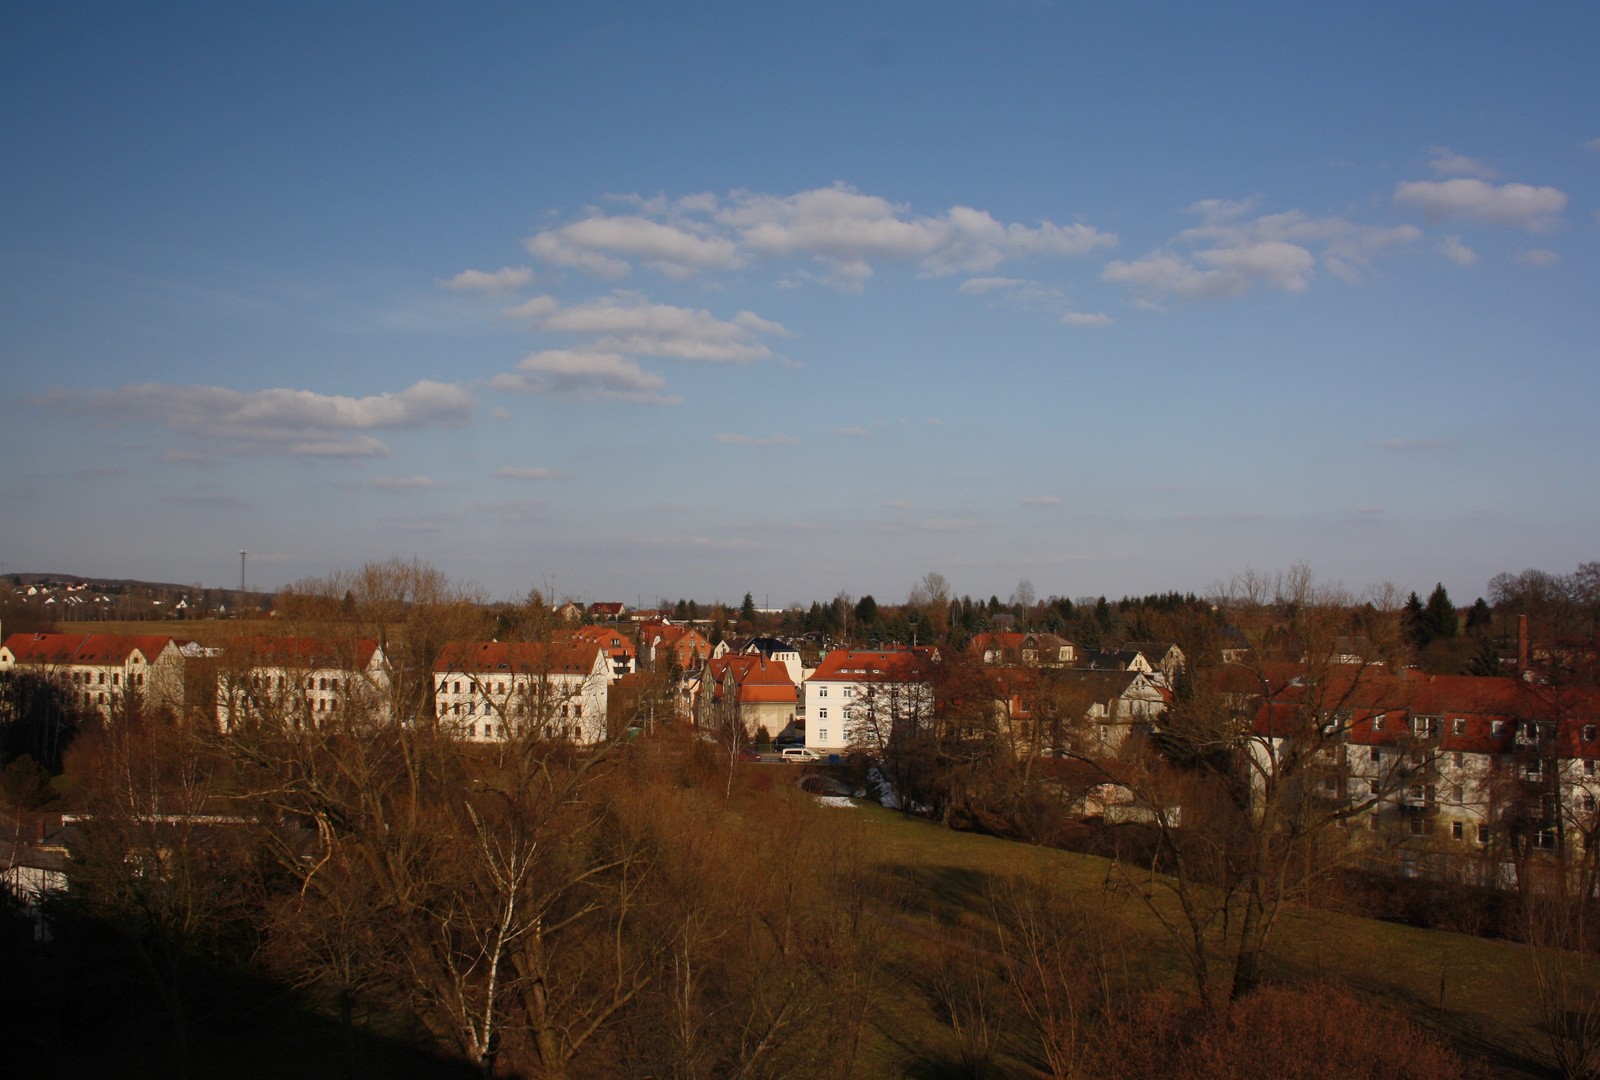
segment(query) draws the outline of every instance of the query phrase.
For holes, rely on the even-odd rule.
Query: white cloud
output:
[[[603,278],[617,278],[627,272],[628,263],[606,258],[601,252],[640,258],[673,277],[682,279],[705,269],[733,269],[743,261],[736,242],[719,235],[704,236],[670,224],[664,224],[639,216],[595,216],[533,237],[526,242],[531,252],[558,265],[572,266]]]
[[[1514,257],[1515,261],[1522,265],[1532,267],[1547,267],[1556,265],[1562,261],[1561,255],[1553,250],[1541,248],[1532,248],[1519,253]]]
[[[707,311],[652,303],[636,293],[620,292],[611,296],[554,311],[539,323],[540,330],[600,336],[592,345],[593,351],[635,355],[649,355],[701,361],[745,363],[771,358],[773,353],[757,339],[760,334],[786,334],[783,326],[742,311],[731,321],[718,320]]]
[[[1028,506],[1058,506],[1062,504],[1061,498],[1054,496],[1040,496],[1038,497],[1029,497],[1021,499],[1021,505]]]
[[[1439,245],[1439,249],[1444,255],[1462,266],[1470,266],[1477,262],[1479,257],[1470,247],[1463,243],[1459,235],[1452,235],[1444,238]]]
[[[1429,165],[1437,176],[1466,176],[1493,179],[1498,176],[1496,170],[1474,159],[1455,153],[1446,147],[1438,146],[1433,148]]]
[[[790,195],[735,191],[724,201],[709,193],[668,201],[666,197],[608,196],[632,206],[636,213],[609,215],[594,209],[582,220],[540,232],[523,242],[530,252],[544,261],[612,281],[630,274],[635,258],[678,280],[703,272],[739,269],[755,258],[814,258],[825,264],[828,273],[810,278],[844,291],[860,291],[878,261],[915,262],[925,274],[988,271],[1009,258],[1080,256],[1116,243],[1116,236],[1082,224],[1059,225],[1046,220],[1032,226],[998,221],[986,211],[956,205],[938,216],[914,215],[907,206],[861,193],[843,183]],[[793,277],[780,284],[795,285]]]
[[[131,416],[157,421],[172,430],[222,444],[232,453],[282,453],[304,456],[356,457],[389,455],[388,447],[374,436],[348,434],[361,431],[413,429],[429,425],[461,426],[470,422],[474,399],[460,386],[423,380],[402,391],[357,398],[301,390],[277,389],[247,392],[208,386],[176,386],[153,383],[94,393],[84,404],[92,410],[121,417]]]
[[[503,309],[501,313],[503,317],[515,320],[540,320],[552,314],[561,306],[555,298],[545,295],[541,295],[529,299],[519,304]]]
[[[746,249],[768,257],[813,256],[832,263],[836,272],[860,279],[870,274],[872,260],[917,261],[925,272],[936,274],[990,270],[1008,258],[1028,256],[1077,256],[1117,242],[1115,236],[1081,224],[1059,226],[1045,220],[1036,227],[1000,223],[985,211],[957,206],[938,217],[912,216],[908,208],[877,196],[864,195],[843,183],[787,196],[735,191],[716,216],[717,223],[733,229]]]
[[[714,436],[718,442],[752,446],[799,445],[799,440],[788,435],[777,434],[764,438],[753,437],[740,434],[725,433]]]
[[[412,477],[401,477],[379,476],[371,481],[371,486],[383,490],[394,492],[408,492],[422,490],[438,490],[445,486],[424,474]]]
[[[612,280],[626,276],[632,271],[627,261],[613,259],[566,242],[558,232],[546,232],[527,239],[524,243],[530,253],[554,265],[578,269],[592,276],[608,280]]]
[[[1108,316],[1102,313],[1086,313],[1070,311],[1062,315],[1060,321],[1066,325],[1102,328],[1111,325],[1112,321]]]
[[[861,427],[844,427],[846,428],[835,429],[835,434],[859,438],[869,437],[871,433],[868,429]]]
[[[1600,138],[1596,138],[1587,141],[1581,144],[1583,148],[1594,152],[1600,153]]]
[[[1393,199],[1394,204],[1418,209],[1432,224],[1461,218],[1479,224],[1507,225],[1537,232],[1554,228],[1568,201],[1566,194],[1555,188],[1512,183],[1497,186],[1479,179],[1458,178],[1442,181],[1403,182],[1398,184]]]
[[[535,277],[533,270],[527,267],[505,267],[497,271],[491,272],[466,270],[448,279],[436,279],[436,283],[443,287],[460,292],[474,292],[492,296],[512,291],[532,283]]]
[[[635,361],[611,352],[575,350],[545,350],[530,355],[519,363],[517,373],[501,373],[490,380],[490,386],[499,390],[585,399],[608,398],[655,404],[678,404],[681,398],[660,395],[665,383],[663,376],[642,370]]]
[[[1109,262],[1102,273],[1102,280],[1126,286],[1146,305],[1165,295],[1184,301],[1214,300],[1243,295],[1258,285],[1283,291],[1299,292],[1308,287],[1319,261],[1326,272],[1347,281],[1359,280],[1361,268],[1382,252],[1416,243],[1423,234],[1415,226],[1383,227],[1356,224],[1339,217],[1314,218],[1298,210],[1249,218],[1251,203],[1205,200],[1188,209],[1202,218],[1201,224],[1181,231],[1167,247],[1137,260]],[[1198,249],[1187,251],[1174,250],[1181,245]]]
[[[494,476],[502,478],[525,480],[558,479],[568,478],[572,474],[545,467],[531,467],[505,466],[494,471]]]

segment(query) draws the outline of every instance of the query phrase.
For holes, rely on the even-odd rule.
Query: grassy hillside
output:
[[[895,1045],[933,1047],[949,1041],[927,1000],[919,1000],[914,975],[957,927],[978,941],[989,917],[989,892],[994,881],[1011,876],[1052,876],[1123,924],[1114,956],[1129,989],[1168,987],[1182,992],[1190,985],[1180,952],[1144,904],[1125,887],[1108,887],[1109,860],[958,832],[874,806],[862,805],[859,812],[891,877],[902,883],[894,936],[908,977],[891,1014]],[[1300,909],[1291,913],[1277,936],[1269,978],[1335,980],[1392,1004],[1420,1025],[1440,1031],[1462,1052],[1483,1059],[1503,1076],[1543,1076],[1544,1051],[1525,951],[1512,943],[1414,928],[1325,911]],[[1444,979],[1444,1009],[1439,1009],[1441,974]]]

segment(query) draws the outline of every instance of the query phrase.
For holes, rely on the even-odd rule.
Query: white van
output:
[[[821,760],[821,755],[809,749],[802,747],[790,747],[782,750],[781,757],[784,762],[807,763]]]

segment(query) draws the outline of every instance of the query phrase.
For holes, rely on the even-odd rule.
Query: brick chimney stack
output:
[[[1526,677],[1530,668],[1530,647],[1528,627],[1528,616],[1519,614],[1517,622],[1517,669],[1519,677]]]

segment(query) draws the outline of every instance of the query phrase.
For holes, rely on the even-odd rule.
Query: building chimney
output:
[[[1517,622],[1517,670],[1519,677],[1526,677],[1530,667],[1530,648],[1527,615],[1519,615]]]

